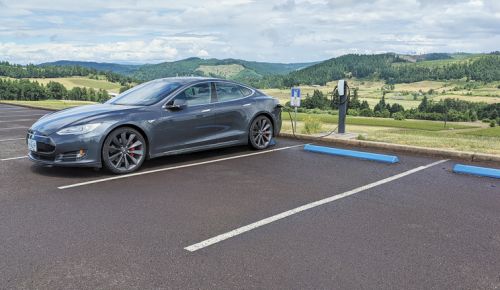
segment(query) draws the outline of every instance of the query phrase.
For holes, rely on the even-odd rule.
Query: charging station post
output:
[[[345,132],[345,123],[347,111],[347,104],[348,92],[347,94],[348,89],[347,82],[344,80],[339,80],[338,83],[337,90],[339,97],[339,106],[338,133],[340,134],[344,134]]]
[[[301,95],[301,93],[300,88],[291,88],[291,99],[290,104],[293,108],[294,106],[294,127],[296,131],[297,125],[297,108],[300,107]]]

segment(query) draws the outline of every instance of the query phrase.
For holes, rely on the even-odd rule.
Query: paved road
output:
[[[104,171],[73,168],[46,168],[34,166],[25,158],[9,159],[26,155],[24,140],[10,140],[24,137],[26,129],[43,111],[0,105],[0,126],[0,257],[0,289],[167,289],[178,288],[229,289],[492,289],[500,289],[500,184],[499,180],[454,174],[451,170],[454,162],[419,156],[399,155],[401,163],[392,165],[305,152],[297,140],[279,139],[276,146],[262,154],[240,147],[152,160],[146,163],[140,175],[116,179]],[[272,221],[193,252],[187,251],[186,247],[251,224],[326,198],[332,201]]]

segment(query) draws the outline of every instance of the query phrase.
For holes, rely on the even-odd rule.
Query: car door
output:
[[[218,142],[246,142],[248,137],[248,125],[250,121],[249,119],[253,114],[253,110],[255,110],[254,101],[251,97],[254,91],[243,86],[229,82],[221,82],[215,82],[216,97],[216,101],[214,104],[214,108],[217,127],[217,138]]]
[[[210,82],[206,82],[193,85],[182,91],[175,96],[166,104],[161,118],[155,122],[155,149],[153,155],[159,155],[173,151],[182,151],[211,144],[213,141],[216,129],[215,119],[215,115],[212,102],[213,96],[212,86]],[[174,102],[183,104],[177,108],[172,107]]]

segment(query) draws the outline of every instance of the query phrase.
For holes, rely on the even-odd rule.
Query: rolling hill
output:
[[[428,80],[453,80],[464,79],[488,82],[500,80],[500,55],[495,52],[488,54],[453,55],[455,54],[430,54],[426,56],[410,56],[391,53],[368,55],[349,54],[327,60],[300,70],[291,72],[283,78],[282,84],[287,87],[300,84],[317,85],[323,85],[332,80],[351,77],[384,80],[388,83],[407,83]]]
[[[77,61],[63,60],[59,60],[59,61],[43,63],[39,65],[43,67],[52,66],[78,66],[97,70],[102,71],[111,71],[116,73],[123,74],[127,75],[138,69],[139,65],[131,65],[112,63],[89,62],[85,61]]]
[[[79,66],[104,71],[110,71],[128,76],[141,81],[145,81],[158,78],[167,77],[192,75],[222,77],[229,79],[241,80],[258,79],[267,76],[285,74],[316,64],[315,62],[311,63],[277,63],[259,62],[234,59],[204,59],[193,57],[177,61],[154,64],[134,65],[77,61],[72,61],[64,60],[53,62],[44,63],[39,66]]]

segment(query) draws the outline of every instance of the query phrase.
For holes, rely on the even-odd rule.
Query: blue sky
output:
[[[205,58],[240,58],[250,60],[278,62],[301,62],[322,60],[348,53],[372,53],[389,52],[418,54],[432,52],[488,52],[500,49],[500,0],[488,0],[447,1],[441,0],[380,0],[376,1],[334,0],[287,0],[281,1],[239,0],[169,1],[109,0],[105,1],[93,0],[66,1],[62,0],[0,0],[0,59],[18,63],[38,63],[63,59],[106,62],[133,63],[155,63],[182,59],[193,56]]]

